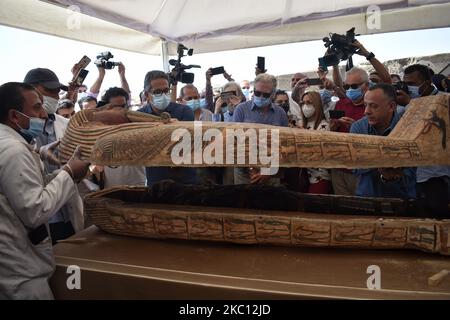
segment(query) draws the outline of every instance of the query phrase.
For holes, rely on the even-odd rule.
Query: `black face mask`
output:
[[[289,107],[289,103],[282,103],[284,104],[280,104],[279,107],[280,107],[287,113],[288,113],[290,105]]]

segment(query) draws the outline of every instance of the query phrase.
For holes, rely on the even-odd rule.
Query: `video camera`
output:
[[[194,83],[194,74],[192,73],[185,72],[185,70],[193,68],[202,68],[198,65],[185,65],[181,63],[181,58],[187,55],[191,57],[193,53],[193,49],[188,49],[182,44],[178,44],[177,51],[178,55],[178,59],[169,59],[169,64],[175,67],[168,73],[169,79],[170,84],[173,85],[179,82],[190,84]],[[184,52],[187,51],[187,54]]]
[[[346,71],[350,70],[353,66],[352,56],[358,49],[351,44],[355,41],[355,26],[346,32],[346,35],[341,35],[334,33],[327,37],[323,38],[324,43],[325,42],[324,46],[328,48],[328,52],[321,58],[319,58],[319,63],[320,67],[326,71],[329,66],[337,65],[341,61],[349,60],[347,62]]]
[[[109,52],[103,52],[96,56],[97,60],[93,63],[96,63],[94,64],[105,69],[112,69],[120,64],[120,62],[107,61],[110,59],[114,57],[111,53],[111,52],[107,51]]]

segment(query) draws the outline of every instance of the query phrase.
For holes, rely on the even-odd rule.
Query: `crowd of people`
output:
[[[351,196],[417,199],[430,215],[439,218],[448,217],[450,166],[438,166],[411,168],[348,169],[292,168],[281,170],[275,175],[263,175],[257,168],[209,168],[98,166],[81,159],[79,148],[66,164],[61,164],[55,154],[70,119],[75,113],[76,104],[82,110],[93,109],[106,105],[119,108],[130,108],[131,94],[125,74],[125,65],[119,64],[120,87],[109,88],[99,97],[106,70],[98,66],[98,77],[90,88],[73,84],[63,85],[52,70],[40,68],[32,69],[24,77],[23,82],[9,82],[0,86],[0,244],[2,255],[0,263],[0,298],[53,298],[47,281],[54,269],[51,245],[83,229],[83,204],[80,194],[117,185],[152,185],[167,178],[185,184],[258,184],[283,185],[294,191],[317,194],[333,194]],[[192,84],[185,84],[178,92],[177,85],[171,85],[166,72],[156,70],[146,73],[143,90],[140,94],[141,105],[138,111],[158,116],[165,112],[178,121],[201,121],[255,123],[303,129],[386,136],[392,131],[413,99],[450,92],[449,76],[437,75],[428,67],[420,64],[409,65],[404,71],[403,77],[390,73],[380,61],[360,43],[356,40],[357,53],[367,59],[375,70],[371,74],[356,66],[348,70],[342,80],[338,66],[333,66],[331,77],[326,70],[319,68],[317,72],[321,82],[317,89],[308,85],[308,77],[299,71],[293,74],[290,91],[279,90],[275,76],[257,68],[254,81],[243,80],[239,84],[227,73],[222,74],[228,82],[217,95],[213,89],[211,68],[206,73],[206,88],[199,88]],[[400,90],[396,83],[404,83],[407,89]]]

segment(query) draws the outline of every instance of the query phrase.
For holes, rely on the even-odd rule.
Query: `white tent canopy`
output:
[[[195,49],[196,53],[221,51],[321,39],[331,32],[343,33],[354,26],[358,34],[372,34],[399,31],[431,28],[446,27],[450,25],[450,2],[439,0],[381,0],[323,0],[308,1],[292,0],[150,0],[53,0],[49,1],[29,0],[2,0],[0,15],[0,24],[6,25],[125,50],[155,55],[161,54],[161,39],[167,39],[171,55],[176,52],[175,43],[180,42]],[[370,28],[375,21],[373,13],[366,10],[372,5],[380,6],[380,28]]]

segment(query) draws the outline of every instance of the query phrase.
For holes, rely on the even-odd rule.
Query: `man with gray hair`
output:
[[[351,126],[354,122],[359,120],[364,117],[365,106],[364,105],[364,95],[369,88],[369,76],[367,72],[360,68],[355,67],[347,71],[343,87],[346,92],[346,98],[339,100],[336,105],[335,110],[343,112],[343,116],[338,119],[330,119],[330,127],[332,131],[336,131],[344,133],[348,133]],[[342,195],[355,195],[357,183],[357,178],[352,174],[351,170],[343,169],[333,169],[331,172],[332,183],[335,194]]]
[[[266,124],[278,126],[288,126],[288,120],[285,111],[281,108],[272,103],[272,101],[275,95],[277,85],[277,81],[274,76],[267,74],[260,74],[255,78],[254,85],[254,93],[252,100],[239,104],[236,108],[233,115],[233,122],[256,123]]]
[[[286,113],[283,109],[272,102],[275,95],[277,84],[277,79],[273,76],[265,73],[257,75],[254,81],[254,92],[252,100],[244,102],[238,105],[234,111],[233,116],[233,122],[255,123],[287,127],[288,125],[288,119]],[[279,183],[279,179],[272,176],[261,175],[260,170],[249,170],[246,168],[235,168],[235,184],[262,183],[266,183],[275,184]]]

